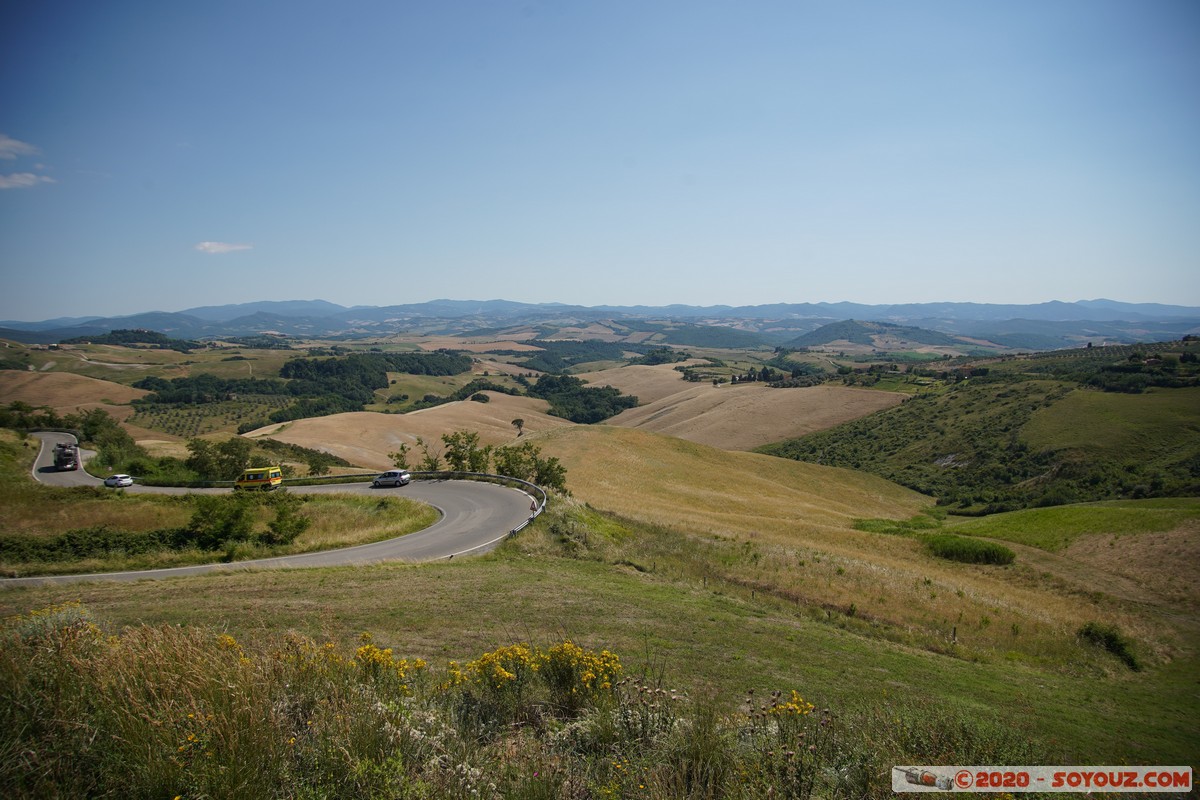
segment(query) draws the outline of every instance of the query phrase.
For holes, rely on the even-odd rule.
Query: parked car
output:
[[[404,470],[390,470],[379,475],[372,483],[372,487],[377,487],[390,486],[394,487],[407,485],[411,480],[411,476],[409,472]]]
[[[104,484],[108,487],[127,487],[132,486],[134,482],[131,476],[126,474],[115,474],[105,479]]]

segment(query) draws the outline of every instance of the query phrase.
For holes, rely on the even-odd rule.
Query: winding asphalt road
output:
[[[514,529],[530,518],[532,497],[522,491],[485,482],[454,480],[414,481],[407,486],[391,489],[374,489],[367,483],[290,487],[291,492],[309,494],[349,493],[407,497],[428,503],[441,511],[441,518],[428,528],[405,536],[366,545],[305,554],[236,562],[140,571],[0,579],[0,587],[102,580],[128,581],[266,568],[338,566],[394,561],[421,562],[485,552],[495,547]],[[82,470],[59,472],[53,467],[53,447],[58,442],[75,442],[69,434],[39,433],[42,445],[33,468],[34,479],[55,486],[102,486],[103,482]],[[132,493],[182,494],[187,493],[222,493],[225,489],[187,489],[136,485],[123,490]]]

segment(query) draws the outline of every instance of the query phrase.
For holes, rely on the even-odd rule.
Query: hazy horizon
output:
[[[1072,304],[1101,303],[1128,303],[1114,298],[1086,298],[1074,300],[1053,300],[1027,304],[1005,304],[982,301],[932,300],[916,303],[861,303],[851,300],[827,301],[801,301],[794,303],[771,301],[738,304],[712,303],[708,304],[670,303],[665,304],[617,303],[584,304],[555,301],[534,302],[502,297],[484,299],[440,297],[427,301],[418,301],[414,304],[438,302],[475,303],[506,302],[520,304],[577,307],[592,309],[600,307],[629,308],[668,308],[672,307],[705,308],[750,308],[771,305],[840,305],[844,304],[877,306],[966,304],[983,306],[994,305],[1035,306],[1055,303]],[[30,319],[11,317],[4,321],[23,323],[36,323],[57,319],[75,319],[100,318],[117,319],[155,313],[175,314],[201,308],[253,305],[264,303],[327,303],[347,310],[381,308],[411,303],[367,304],[363,303],[341,304],[321,298],[293,299],[283,300],[256,300],[225,303],[209,303],[173,308],[164,307],[146,308],[134,312],[110,315],[89,313],[66,314]],[[1133,303],[1129,305],[1155,305],[1200,311],[1200,306],[1189,306],[1177,303]]]

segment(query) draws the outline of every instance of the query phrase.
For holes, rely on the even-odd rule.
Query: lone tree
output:
[[[389,458],[397,469],[408,470],[409,468],[408,455],[411,447],[406,443],[401,443],[398,450],[389,454]]]
[[[416,437],[416,444],[421,449],[422,455],[419,463],[419,467],[422,471],[431,472],[436,472],[441,470],[442,463],[441,456],[441,450],[424,441],[422,437]]]
[[[511,424],[517,429],[517,433],[518,437],[523,436],[523,427],[525,422],[521,417],[516,419],[512,420]]]

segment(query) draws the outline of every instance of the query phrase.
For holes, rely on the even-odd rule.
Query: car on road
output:
[[[279,487],[283,482],[281,466],[265,466],[252,468],[244,470],[241,475],[235,482],[234,486],[235,490],[258,490],[269,491]]]
[[[104,482],[105,486],[110,487],[127,487],[132,486],[134,482],[131,476],[126,474],[114,474],[114,475],[107,477]]]
[[[407,485],[411,480],[411,474],[405,470],[391,470],[381,474],[373,480],[372,487],[377,487],[390,486],[394,487]]]

